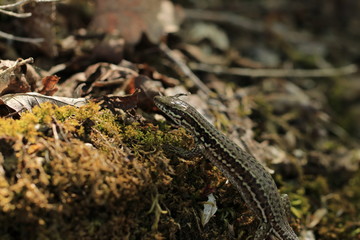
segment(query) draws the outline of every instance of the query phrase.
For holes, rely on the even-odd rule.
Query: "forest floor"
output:
[[[20,13],[32,13],[31,17],[22,19],[0,12],[0,36],[9,33],[0,43],[0,183],[0,239],[251,239],[259,223],[236,190],[216,167],[203,158],[184,159],[167,150],[168,144],[190,149],[197,144],[186,130],[176,125],[154,106],[153,97],[159,94],[170,96],[182,93],[190,93],[183,100],[195,107],[212,124],[240,146],[244,141],[249,150],[271,173],[281,193],[288,194],[291,206],[290,224],[301,240],[360,240],[360,73],[358,69],[360,61],[360,4],[355,1],[261,1],[179,0],[175,1],[147,0],[129,1],[125,0],[73,1],[56,2],[29,2],[24,5],[4,7],[6,2],[0,0],[0,9]]]

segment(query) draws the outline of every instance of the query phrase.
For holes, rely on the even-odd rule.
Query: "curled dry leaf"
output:
[[[56,86],[60,78],[55,75],[51,75],[51,76],[44,77],[42,80],[43,88],[40,90],[39,91],[40,94],[49,95],[47,96],[51,96],[59,89]]]
[[[35,71],[29,63],[33,62],[33,58],[29,58],[24,60],[19,58],[17,61],[5,60],[0,60],[0,95],[13,92],[27,92],[35,90],[36,84],[39,77]]]
[[[95,16],[91,25],[91,29],[98,32],[104,32],[112,34],[120,34],[128,44],[136,44],[140,39],[143,33],[145,33],[151,42],[155,43],[159,42],[161,38],[165,33],[177,31],[178,25],[181,22],[182,16],[180,9],[176,9],[170,1],[160,0],[97,0],[96,3],[97,6]]]
[[[28,110],[30,112],[32,108],[38,105],[46,102],[50,102],[58,106],[72,105],[73,106],[81,106],[87,103],[87,100],[84,98],[70,98],[64,97],[48,96],[33,92],[28,92],[30,93],[8,94],[0,97],[0,107],[12,110],[14,110],[9,112],[14,112],[19,113]],[[3,111],[0,112],[3,114]]]
[[[138,71],[135,65],[123,60],[120,64],[117,65],[109,63],[100,62],[90,66],[84,72],[80,72],[72,76],[60,84],[58,95],[69,97],[84,97],[82,96],[100,97],[107,94],[121,95],[125,92],[123,91],[124,85],[134,77],[138,76]]]
[[[138,98],[140,91],[138,88],[133,94],[125,96],[104,96],[100,98],[96,99],[94,99],[94,102],[100,102],[101,107],[108,109],[109,109],[113,112],[116,112],[117,108],[125,111],[131,109],[136,108],[138,103]]]
[[[123,85],[127,80],[132,78],[138,76],[138,72],[128,67],[124,67],[124,66],[107,63],[98,63],[88,67],[85,72],[86,81],[79,82],[76,90],[80,92],[80,96],[85,96],[89,94],[100,95],[96,93],[100,92],[96,89],[101,89],[108,88],[112,91],[117,88]],[[103,96],[103,93],[99,94]]]
[[[130,93],[134,93],[139,90],[140,90],[138,98],[138,104],[140,108],[145,109],[154,109],[154,105],[153,100],[154,96],[158,95],[160,87],[160,82],[157,82],[152,80],[148,77],[144,75],[139,75],[130,80],[126,88],[126,92]]]

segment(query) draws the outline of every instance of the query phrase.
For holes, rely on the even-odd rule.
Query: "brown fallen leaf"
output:
[[[160,82],[154,81],[148,77],[144,75],[139,75],[130,80],[126,88],[126,92],[129,93],[134,93],[140,90],[138,98],[138,106],[143,109],[146,110],[155,109],[155,104],[154,106],[153,100],[154,96],[158,95],[159,92],[161,87],[160,86]]]
[[[90,26],[90,29],[97,32],[114,34],[115,35],[119,34],[124,38],[127,44],[134,45],[139,41],[144,32],[152,43],[158,43],[166,33],[178,31],[178,26],[182,19],[181,8],[175,9],[174,5],[169,1],[161,0],[96,0],[96,11],[95,16]]]
[[[49,95],[47,96],[52,96],[58,89],[56,86],[60,78],[55,75],[50,75],[52,76],[47,76],[42,79],[43,88],[40,90],[39,91],[40,94]]]
[[[100,97],[102,98],[93,99],[94,102],[100,102],[100,106],[103,108],[109,109],[113,112],[115,113],[117,109],[120,109],[125,111],[131,109],[136,108],[138,103],[138,98],[140,91],[138,88],[135,92],[130,95],[124,96],[109,96],[111,97],[106,96]]]
[[[39,77],[35,72],[33,68],[28,64],[33,62],[33,58],[29,58],[24,60],[23,59],[19,59],[15,61],[7,60],[0,60],[0,95],[8,93],[17,92],[27,92],[35,90],[37,80]]]
[[[138,76],[137,72],[129,67],[107,63],[98,63],[88,67],[85,72],[85,81],[81,81],[78,85],[76,90],[81,94],[78,96],[86,96],[90,94],[97,96],[103,95],[103,91],[100,95],[99,93],[100,89],[104,89],[106,88],[110,89],[112,94],[114,89],[124,84],[127,80],[132,78]]]

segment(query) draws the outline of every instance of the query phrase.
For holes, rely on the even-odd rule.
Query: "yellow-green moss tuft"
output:
[[[102,110],[98,104],[90,103],[79,108],[71,106],[58,107],[47,103],[34,108],[31,112],[23,114],[19,120],[7,119],[0,119],[0,192],[0,239],[33,239],[58,237],[68,239],[80,238],[95,239],[110,239],[114,237],[123,237],[151,239],[164,234],[160,230],[167,232],[171,229],[178,229],[175,222],[165,210],[160,219],[157,212],[149,212],[154,202],[153,197],[167,188],[172,189],[172,176],[174,170],[169,164],[169,160],[162,154],[161,147],[165,139],[170,142],[180,142],[185,133],[181,130],[168,134],[159,130],[157,126],[147,123],[135,123],[127,126],[122,120],[127,116],[116,116],[108,110]],[[145,226],[152,226],[158,223],[158,228],[150,230]],[[157,201],[157,206],[163,204]]]

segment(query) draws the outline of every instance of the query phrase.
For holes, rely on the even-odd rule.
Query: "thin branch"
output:
[[[33,0],[24,0],[10,4],[4,5],[0,5],[0,9],[4,9],[11,8],[18,6],[27,2],[31,1]]]
[[[2,10],[5,9],[12,8],[31,1],[40,2],[56,2],[60,0],[23,0],[12,4],[2,5],[0,5],[0,13],[1,13],[15,17],[20,18],[26,18],[32,16],[32,13],[17,13],[10,11]],[[0,37],[10,40],[32,43],[32,44],[36,44],[44,41],[44,39],[42,38],[30,38],[15,36],[11,34],[4,32],[0,31]]]
[[[212,91],[204,84],[180,58],[170,49],[168,47],[165,43],[160,43],[160,50],[170,59],[178,66],[183,73],[185,75],[190,79],[191,79],[196,86],[202,91],[206,94],[208,95],[212,93]]]
[[[352,64],[345,66],[337,68],[313,69],[315,70],[303,69],[261,69],[239,68],[229,68],[218,66],[206,65],[208,64],[189,63],[190,67],[194,70],[208,72],[218,74],[236,75],[240,76],[259,77],[304,77],[313,77],[311,78],[320,77],[331,77],[345,75],[349,75],[354,73],[358,70],[356,65]]]
[[[2,9],[0,9],[0,13],[1,13],[11,16],[19,18],[26,18],[31,16],[33,14],[31,13],[16,13],[11,11],[7,11]]]
[[[262,23],[264,22],[254,20],[240,15],[229,12],[223,12],[206,10],[192,9],[185,9],[185,14],[186,18],[191,19],[216,22],[232,24],[233,25],[253,32],[262,33],[269,31],[286,40],[290,42],[298,42],[306,40],[312,37],[309,33],[300,32],[288,29],[284,26],[280,27],[275,24],[270,25]]]
[[[4,5],[0,5],[0,9],[6,9],[11,8],[24,4],[28,2],[34,1],[35,2],[57,2],[60,0],[23,0],[10,4]]]
[[[36,44],[44,41],[44,39],[42,38],[30,38],[14,36],[15,35],[10,34],[0,31],[0,37],[7,39],[16,41],[25,42]]]
[[[22,58],[17,59],[14,63],[13,66],[7,68],[7,69],[0,71],[0,78],[5,75],[8,74],[13,71],[18,67],[29,63],[33,63],[34,61],[35,60],[31,57],[26,59],[20,59]]]
[[[222,12],[205,10],[193,9],[185,9],[186,18],[198,20],[212,21],[215,22],[224,22],[229,23],[233,25],[238,26],[245,29],[257,32],[264,32],[266,29],[263,23],[259,21],[252,20],[248,18],[235,14],[228,12]]]

